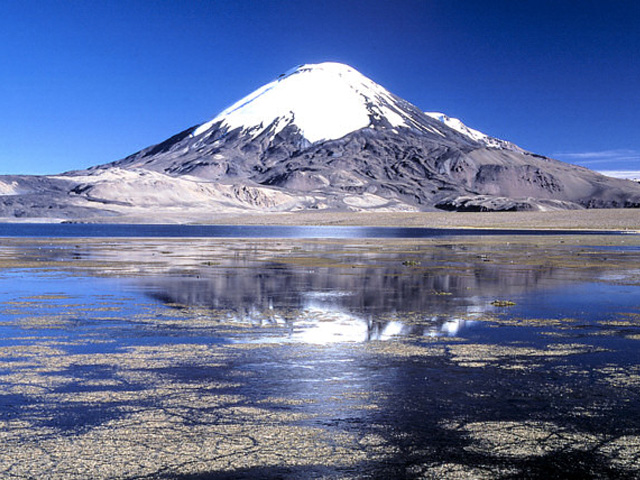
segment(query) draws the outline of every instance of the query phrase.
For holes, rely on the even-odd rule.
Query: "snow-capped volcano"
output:
[[[203,220],[220,213],[269,212],[292,212],[308,210],[354,211],[503,210],[538,210],[640,206],[640,185],[629,181],[606,177],[592,171],[525,151],[507,141],[496,139],[444,114],[423,111],[348,66],[335,63],[298,66],[240,100],[207,122],[187,129],[162,142],[142,150],[122,160],[81,171],[46,177],[0,177],[0,217],[51,217],[71,219],[127,216],[142,221],[185,221],[185,217]]]
[[[414,108],[410,105],[347,65],[329,62],[327,63],[302,65],[283,74],[278,78],[238,101],[208,122],[200,126],[193,132],[193,136],[203,135],[214,127],[225,128],[230,131],[239,128],[253,138],[268,130],[272,138],[289,125],[294,125],[310,144],[325,140],[335,140],[360,129],[374,126],[384,128],[405,127],[436,130],[433,126],[428,126],[416,121]]]

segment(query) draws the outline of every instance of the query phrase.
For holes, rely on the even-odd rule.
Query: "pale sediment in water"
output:
[[[23,478],[195,478],[219,475],[271,478],[519,478],[562,478],[572,474],[595,478],[632,478],[640,467],[640,373],[632,355],[640,337],[639,305],[631,300],[640,285],[638,238],[627,236],[409,240],[232,240],[0,239],[0,247],[0,435],[0,476]],[[583,307],[567,312],[554,310],[578,294],[586,303],[596,293],[612,300],[591,316],[581,315]],[[514,299],[515,306],[502,308],[490,304],[497,298]],[[407,259],[420,264],[405,267]]]

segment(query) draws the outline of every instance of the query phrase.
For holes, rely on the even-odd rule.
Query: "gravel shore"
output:
[[[93,223],[143,224],[201,224],[226,225],[340,226],[420,227],[435,228],[469,228],[554,230],[563,229],[616,231],[640,231],[640,211],[636,209],[604,209],[534,212],[328,212],[324,211],[287,213],[215,213],[178,209],[171,212],[162,211],[152,213],[94,218],[82,222]],[[69,220],[62,219],[0,218],[1,223],[56,223]]]

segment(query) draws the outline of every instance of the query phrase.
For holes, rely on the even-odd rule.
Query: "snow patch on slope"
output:
[[[303,65],[255,91],[237,102],[222,112],[212,120],[200,126],[193,133],[194,137],[203,134],[219,123],[230,130],[240,128],[255,138],[271,125],[273,137],[288,125],[294,124],[309,142],[338,139],[352,132],[369,126],[373,118],[385,118],[392,127],[406,126],[405,117],[399,109],[393,106],[396,102],[390,93],[352,68],[338,63],[324,63],[315,65]]]
[[[603,175],[615,178],[619,178],[624,179],[631,180],[636,182],[640,182],[640,171],[636,170],[598,170]]]
[[[17,195],[24,193],[26,193],[19,187],[18,182],[14,181],[10,182],[4,182],[0,181],[0,196],[4,196]]]
[[[490,148],[498,148],[519,151],[523,151],[518,146],[510,142],[492,137],[480,131],[470,128],[457,118],[450,117],[440,112],[423,112],[428,116],[441,122],[450,128],[473,140],[482,144]]]

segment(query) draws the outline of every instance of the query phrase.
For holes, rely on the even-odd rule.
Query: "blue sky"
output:
[[[84,0],[47,1],[5,0],[0,2],[0,174],[30,174],[57,173],[116,160],[158,142],[188,127],[209,120],[230,104],[298,64],[334,61],[346,63],[422,109],[445,112],[486,133],[515,142],[525,149],[600,170],[640,170],[640,1],[540,0],[469,1],[443,0],[188,1]]]

